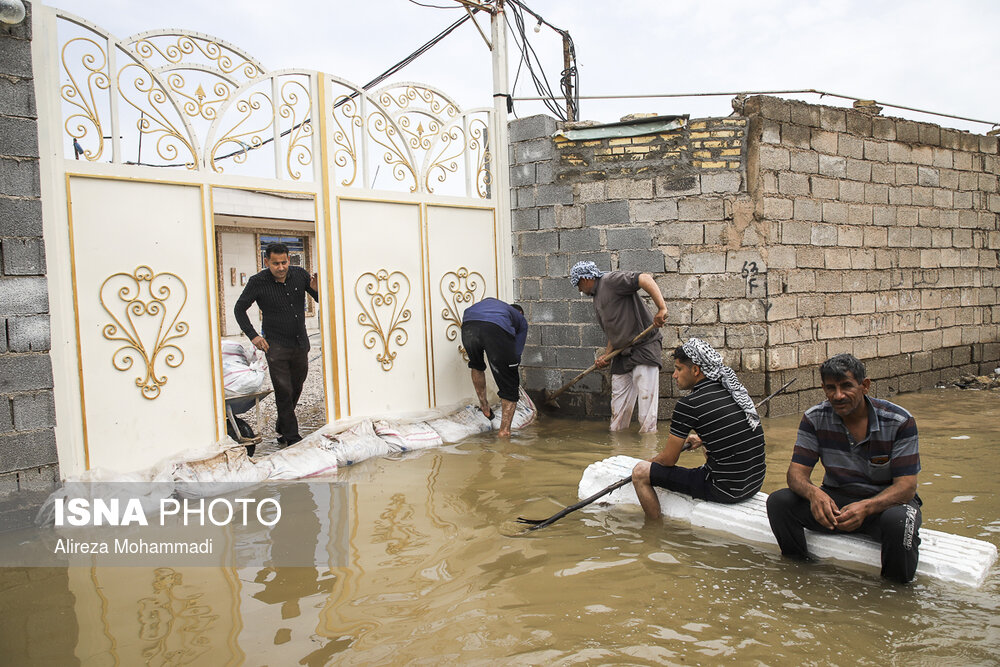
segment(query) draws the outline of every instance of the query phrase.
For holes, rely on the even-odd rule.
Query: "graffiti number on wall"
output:
[[[752,261],[745,261],[741,270],[741,274],[747,284],[749,294],[752,295],[755,289],[758,285],[757,278],[759,271],[756,262]]]

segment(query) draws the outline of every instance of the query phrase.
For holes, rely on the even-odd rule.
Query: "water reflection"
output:
[[[223,665],[467,663],[566,664],[605,662],[696,664],[994,664],[1000,628],[1000,580],[994,571],[980,590],[955,589],[925,578],[903,587],[879,580],[876,572],[829,563],[806,565],[782,560],[774,549],[673,522],[646,525],[638,507],[590,507],[519,540],[502,532],[516,515],[546,516],[574,501],[581,473],[589,462],[615,454],[649,456],[658,449],[657,439],[606,432],[604,424],[550,418],[506,443],[484,435],[457,446],[366,462],[340,471],[337,481],[347,485],[349,503],[337,503],[319,493],[288,492],[281,505],[297,519],[290,539],[315,541],[317,568],[195,569],[128,569],[5,570],[0,581],[4,664],[166,664]],[[895,397],[919,420],[923,466],[920,489],[926,526],[1000,543],[1000,501],[993,492],[1000,465],[994,454],[1000,440],[1000,395],[941,391]],[[765,419],[769,468],[764,491],[782,487],[798,419]],[[350,524],[349,543],[335,546],[331,525]],[[59,636],[38,629],[37,614],[58,620]],[[277,560],[285,538],[275,535],[266,547]],[[683,455],[696,465],[703,457],[696,452]]]

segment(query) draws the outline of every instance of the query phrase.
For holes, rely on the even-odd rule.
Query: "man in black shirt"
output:
[[[265,352],[276,400],[278,443],[293,444],[301,439],[295,410],[308,370],[308,351],[310,346],[305,326],[305,296],[307,292],[318,302],[317,274],[310,275],[300,267],[290,265],[287,245],[272,242],[265,250],[267,268],[250,277],[234,308],[234,314],[241,329],[257,348]],[[259,306],[263,320],[260,334],[253,328],[246,311],[254,301]]]
[[[652,459],[638,463],[633,470],[633,484],[647,518],[659,518],[661,509],[654,487],[662,487],[700,499],[723,503],[736,503],[750,498],[760,490],[766,473],[763,431],[755,407],[746,390],[733,371],[722,363],[721,355],[703,340],[693,338],[674,350],[674,377],[679,389],[692,391],[677,403],[673,412],[668,440],[663,450]],[[707,459],[705,465],[691,469],[675,465],[686,441],[694,447],[704,446]]]

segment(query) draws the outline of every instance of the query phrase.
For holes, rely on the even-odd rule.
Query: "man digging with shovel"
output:
[[[634,407],[638,404],[638,419],[641,433],[656,433],[660,369],[662,365],[662,334],[656,330],[634,343],[636,336],[652,325],[657,329],[664,325],[667,311],[664,300],[651,274],[625,271],[603,272],[592,261],[580,261],[573,266],[570,273],[571,282],[584,294],[592,296],[597,319],[608,339],[606,351],[595,360],[596,368],[610,367],[612,375],[611,419],[610,431],[619,431],[628,429]],[[650,315],[637,293],[640,288],[649,294],[658,310],[655,315]],[[617,348],[624,348],[616,356],[611,355]]]

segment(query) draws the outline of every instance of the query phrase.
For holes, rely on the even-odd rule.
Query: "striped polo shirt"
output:
[[[708,458],[704,466],[708,471],[708,480],[718,492],[736,501],[751,497],[761,489],[766,472],[764,432],[761,426],[751,429],[744,412],[720,382],[706,379],[697,383],[690,393],[678,402],[671,418],[670,433],[685,439],[693,429],[702,440]]]
[[[819,459],[825,470],[823,485],[860,498],[870,497],[887,488],[895,477],[915,475],[920,471],[917,428],[913,417],[905,409],[890,402],[865,396],[868,413],[868,434],[862,442],[854,442],[842,418],[835,413],[828,400],[807,410],[802,418],[793,452],[792,461],[812,468]]]

